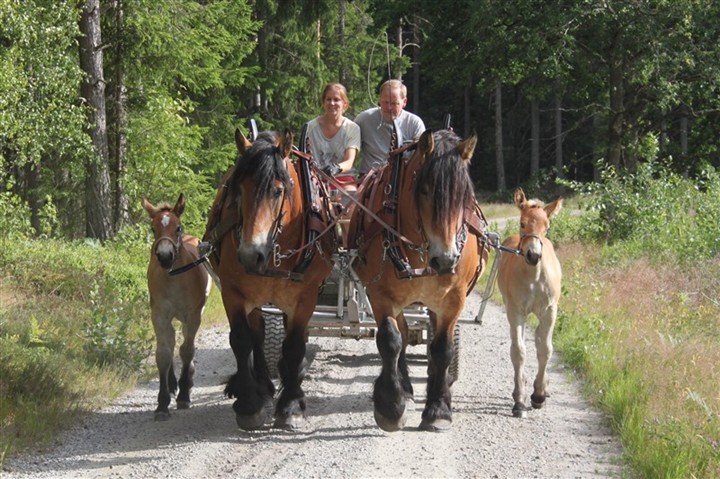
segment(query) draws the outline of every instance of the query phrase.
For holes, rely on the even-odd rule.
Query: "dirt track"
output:
[[[155,422],[153,418],[158,382],[141,386],[108,408],[92,415],[60,437],[58,446],[48,453],[8,460],[0,475],[4,478],[196,478],[200,477],[357,478],[389,477],[556,478],[621,477],[626,471],[619,466],[621,451],[617,441],[603,424],[603,418],[579,397],[579,387],[555,356],[550,369],[550,396],[544,409],[531,411],[525,420],[511,417],[512,368],[509,357],[509,336],[502,306],[488,305],[482,326],[472,322],[479,306],[479,294],[472,293],[461,319],[461,351],[460,378],[453,388],[454,429],[446,433],[418,432],[425,391],[425,345],[408,349],[417,405],[403,431],[387,435],[374,424],[371,399],[372,382],[381,369],[374,341],[311,337],[308,346],[310,373],[304,384],[310,416],[310,430],[302,434],[269,429],[250,434],[237,429],[230,401],[222,396],[222,382],[233,372],[234,364],[225,329],[202,329],[198,347],[192,409],[174,412],[169,422]],[[530,384],[535,372],[534,345],[531,334],[527,342]]]

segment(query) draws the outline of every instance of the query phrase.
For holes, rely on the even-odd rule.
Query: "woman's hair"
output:
[[[336,90],[343,101],[345,105],[344,111],[349,108],[350,104],[346,88],[340,83],[335,82],[327,83],[323,90],[321,97],[321,106],[323,106],[326,97],[329,92]]]

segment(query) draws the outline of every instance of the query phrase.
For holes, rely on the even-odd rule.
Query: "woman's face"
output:
[[[323,106],[324,110],[327,114],[338,115],[342,115],[347,108],[346,103],[340,93],[338,89],[330,89],[325,95],[323,102]]]

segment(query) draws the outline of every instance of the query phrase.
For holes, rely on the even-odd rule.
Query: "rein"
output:
[[[285,211],[281,210],[275,221],[273,235],[273,267],[278,268],[283,260],[303,254],[291,270],[269,269],[260,276],[290,279],[294,281],[303,281],[304,272],[309,266],[317,250],[322,251],[319,242],[321,238],[334,230],[337,220],[324,218],[322,212],[330,208],[323,208],[322,203],[327,201],[328,196],[320,185],[319,195],[314,188],[310,170],[311,156],[294,148],[290,153],[301,160],[295,164],[301,185],[304,221],[302,245],[298,248],[281,251],[277,239],[282,231],[282,221]],[[231,214],[224,218],[219,218],[212,230],[206,232],[205,239],[210,243],[211,247],[207,254],[202,258],[196,261],[196,265],[202,263],[209,255],[218,250],[217,246],[223,237],[231,230],[241,224],[242,220],[235,214]],[[225,193],[228,187],[225,183],[223,194],[218,205],[215,207],[220,215],[227,197]],[[218,260],[220,255],[215,255]]]
[[[382,203],[385,215],[389,222],[382,219],[363,203],[343,191],[362,211],[375,221],[377,225],[370,233],[365,240],[373,237],[381,231],[385,231],[383,262],[387,254],[395,266],[399,279],[412,279],[418,277],[437,275],[437,271],[429,266],[422,268],[412,268],[407,255],[403,250],[403,245],[417,252],[422,256],[427,247],[417,244],[403,235],[388,222],[399,224],[399,210],[397,206],[397,196],[402,178],[405,173],[403,166],[408,162],[402,160],[402,154],[417,147],[417,142],[413,142],[402,147],[391,150],[389,161],[393,161],[393,167],[389,183],[385,185],[383,192],[387,198]],[[456,243],[461,251],[464,246],[469,231],[476,235],[480,249],[485,248],[486,236],[484,232],[487,222],[476,204],[465,206],[462,225],[456,233]],[[370,197],[374,197],[375,191],[381,183],[381,177],[374,172],[368,176],[360,190],[371,188]],[[424,228],[420,222],[419,226],[420,234],[424,236]],[[480,264],[476,277],[479,275]],[[374,204],[371,198],[370,203]]]

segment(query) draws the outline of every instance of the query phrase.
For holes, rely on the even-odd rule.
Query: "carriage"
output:
[[[304,133],[299,148],[294,146],[292,132],[261,132],[250,122],[250,139],[236,129],[237,163],[224,176],[211,209],[201,249],[210,272],[221,290],[230,328],[230,344],[237,362],[237,371],[230,379],[224,392],[233,399],[238,426],[249,431],[264,426],[268,408],[275,402],[274,427],[296,430],[305,425],[306,403],[301,384],[305,374],[305,344],[310,336],[333,336],[357,339],[374,338],[382,361],[382,370],[374,385],[373,399],[376,424],[388,432],[404,427],[407,403],[413,396],[406,357],[406,346],[426,344],[428,359],[428,391],[420,429],[432,431],[445,430],[451,426],[450,387],[457,378],[459,359],[458,319],[468,295],[486,265],[489,247],[485,233],[487,223],[477,203],[467,167],[476,144],[475,135],[463,140],[448,128],[438,131],[426,130],[417,141],[391,150],[388,166],[367,174],[350,211],[341,211],[327,189],[338,183],[318,168],[305,150]],[[274,375],[280,379],[279,397],[275,399]]]

